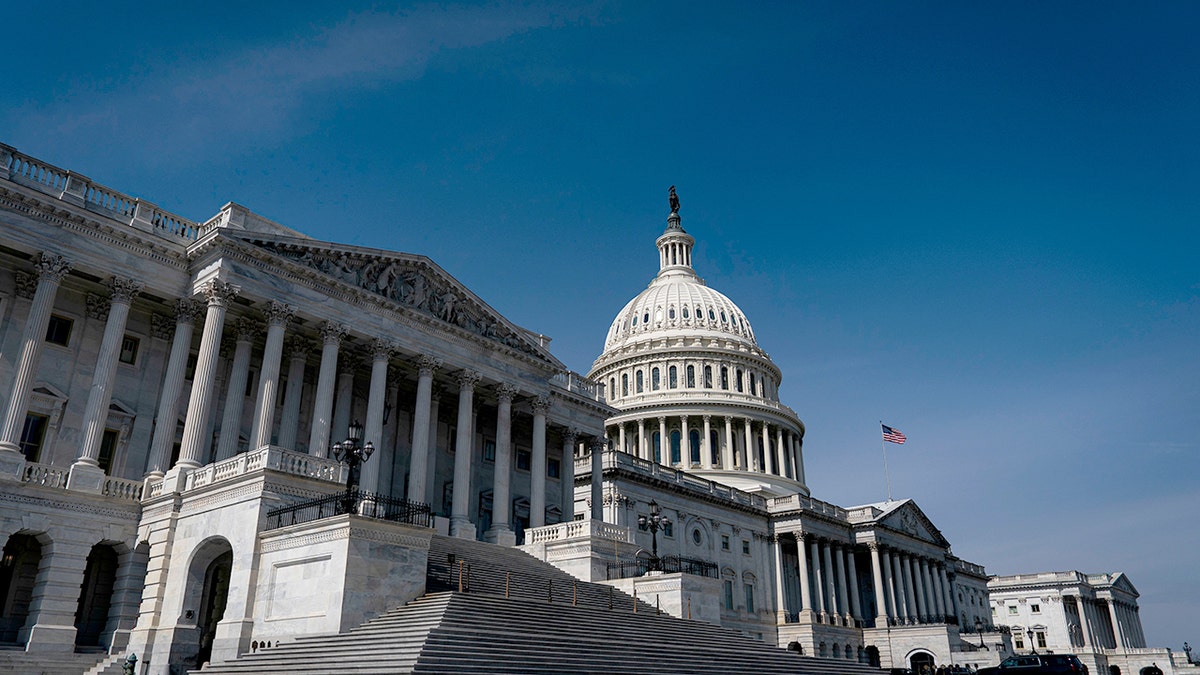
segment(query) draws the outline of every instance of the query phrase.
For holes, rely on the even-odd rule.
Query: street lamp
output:
[[[1034,643],[1034,632],[1032,628],[1027,628],[1026,631],[1029,641],[1031,652],[1032,654],[1036,654],[1036,647]]]
[[[980,638],[980,649],[986,649],[982,632],[983,625],[981,619],[977,617],[975,619],[975,627]]]
[[[355,511],[356,499],[354,490],[357,485],[360,465],[368,460],[375,450],[373,444],[369,441],[364,444],[360,445],[363,434],[363,427],[357,420],[349,425],[347,439],[332,445],[334,457],[337,461],[348,463],[348,474],[345,494],[342,500],[342,513],[351,513]]]
[[[654,499],[649,502],[650,516],[638,515],[638,522],[639,526],[650,530],[652,534],[652,556],[650,562],[649,571],[655,571],[660,569],[660,561],[657,552],[657,532],[661,529],[663,529],[671,523],[668,517],[661,515],[661,508]]]

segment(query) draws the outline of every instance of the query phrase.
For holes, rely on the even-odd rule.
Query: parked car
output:
[[[979,669],[976,675],[1087,675],[1088,670],[1075,654],[1029,654],[1009,657],[1002,661],[999,666]]]

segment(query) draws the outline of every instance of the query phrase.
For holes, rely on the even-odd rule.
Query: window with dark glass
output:
[[[727,367],[721,367],[720,372],[720,376],[721,380],[720,385],[723,390],[729,390],[729,373]]]
[[[692,365],[688,365],[686,368],[686,386],[689,388],[695,388],[695,367]]]
[[[22,453],[28,461],[37,463],[48,425],[48,416],[29,413],[26,417],[19,445]]]
[[[516,467],[518,470],[529,471],[531,467],[531,452],[528,450],[518,449],[516,453]]]
[[[706,365],[704,368],[704,387],[711,389],[713,385],[713,374],[711,366]]]
[[[644,376],[643,371],[638,370],[636,374],[636,393],[642,393],[644,389]]]
[[[551,478],[559,478],[561,474],[561,463],[559,458],[547,458],[547,476]]]
[[[119,431],[111,429],[106,429],[103,433],[101,443],[97,460],[100,468],[108,475],[111,471],[112,465],[119,436]]]
[[[660,369],[656,367],[651,370],[651,390],[659,390],[660,386]]]
[[[73,320],[56,315],[51,315],[50,319],[47,326],[47,330],[45,338],[46,342],[62,346],[69,346],[70,338],[73,326]]]
[[[678,387],[678,372],[676,366],[673,365],[669,367],[669,387],[673,389]]]
[[[629,381],[628,374],[622,374],[622,396],[629,396]]]
[[[736,386],[736,390],[740,393],[744,392],[743,385],[743,373],[741,369],[737,369],[735,382]]]

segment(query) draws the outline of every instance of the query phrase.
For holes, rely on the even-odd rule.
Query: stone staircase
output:
[[[604,585],[581,581],[518,550],[435,535],[428,557],[428,594],[343,634],[301,638],[203,669],[204,675],[231,674],[281,675],[296,673],[491,673],[615,675],[652,672],[663,675],[702,673],[747,673],[803,675],[878,675],[881,671],[858,663],[799,656],[707,623],[657,614],[653,607],[633,599]],[[465,593],[457,592],[461,569]]]
[[[101,663],[111,658],[108,654],[101,652],[76,653],[68,652],[57,653],[37,652],[26,652],[21,649],[0,649],[0,673],[11,673],[15,675],[81,675]]]

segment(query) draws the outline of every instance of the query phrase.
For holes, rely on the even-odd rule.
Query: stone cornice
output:
[[[118,503],[108,498],[81,494],[60,489],[49,490],[45,488],[31,487],[21,491],[11,491],[7,488],[0,492],[0,501],[30,506],[35,508],[18,507],[18,510],[28,512],[37,509],[83,513],[126,520],[136,524],[141,516],[141,503],[124,500]],[[50,492],[46,495],[35,494],[34,490]]]

